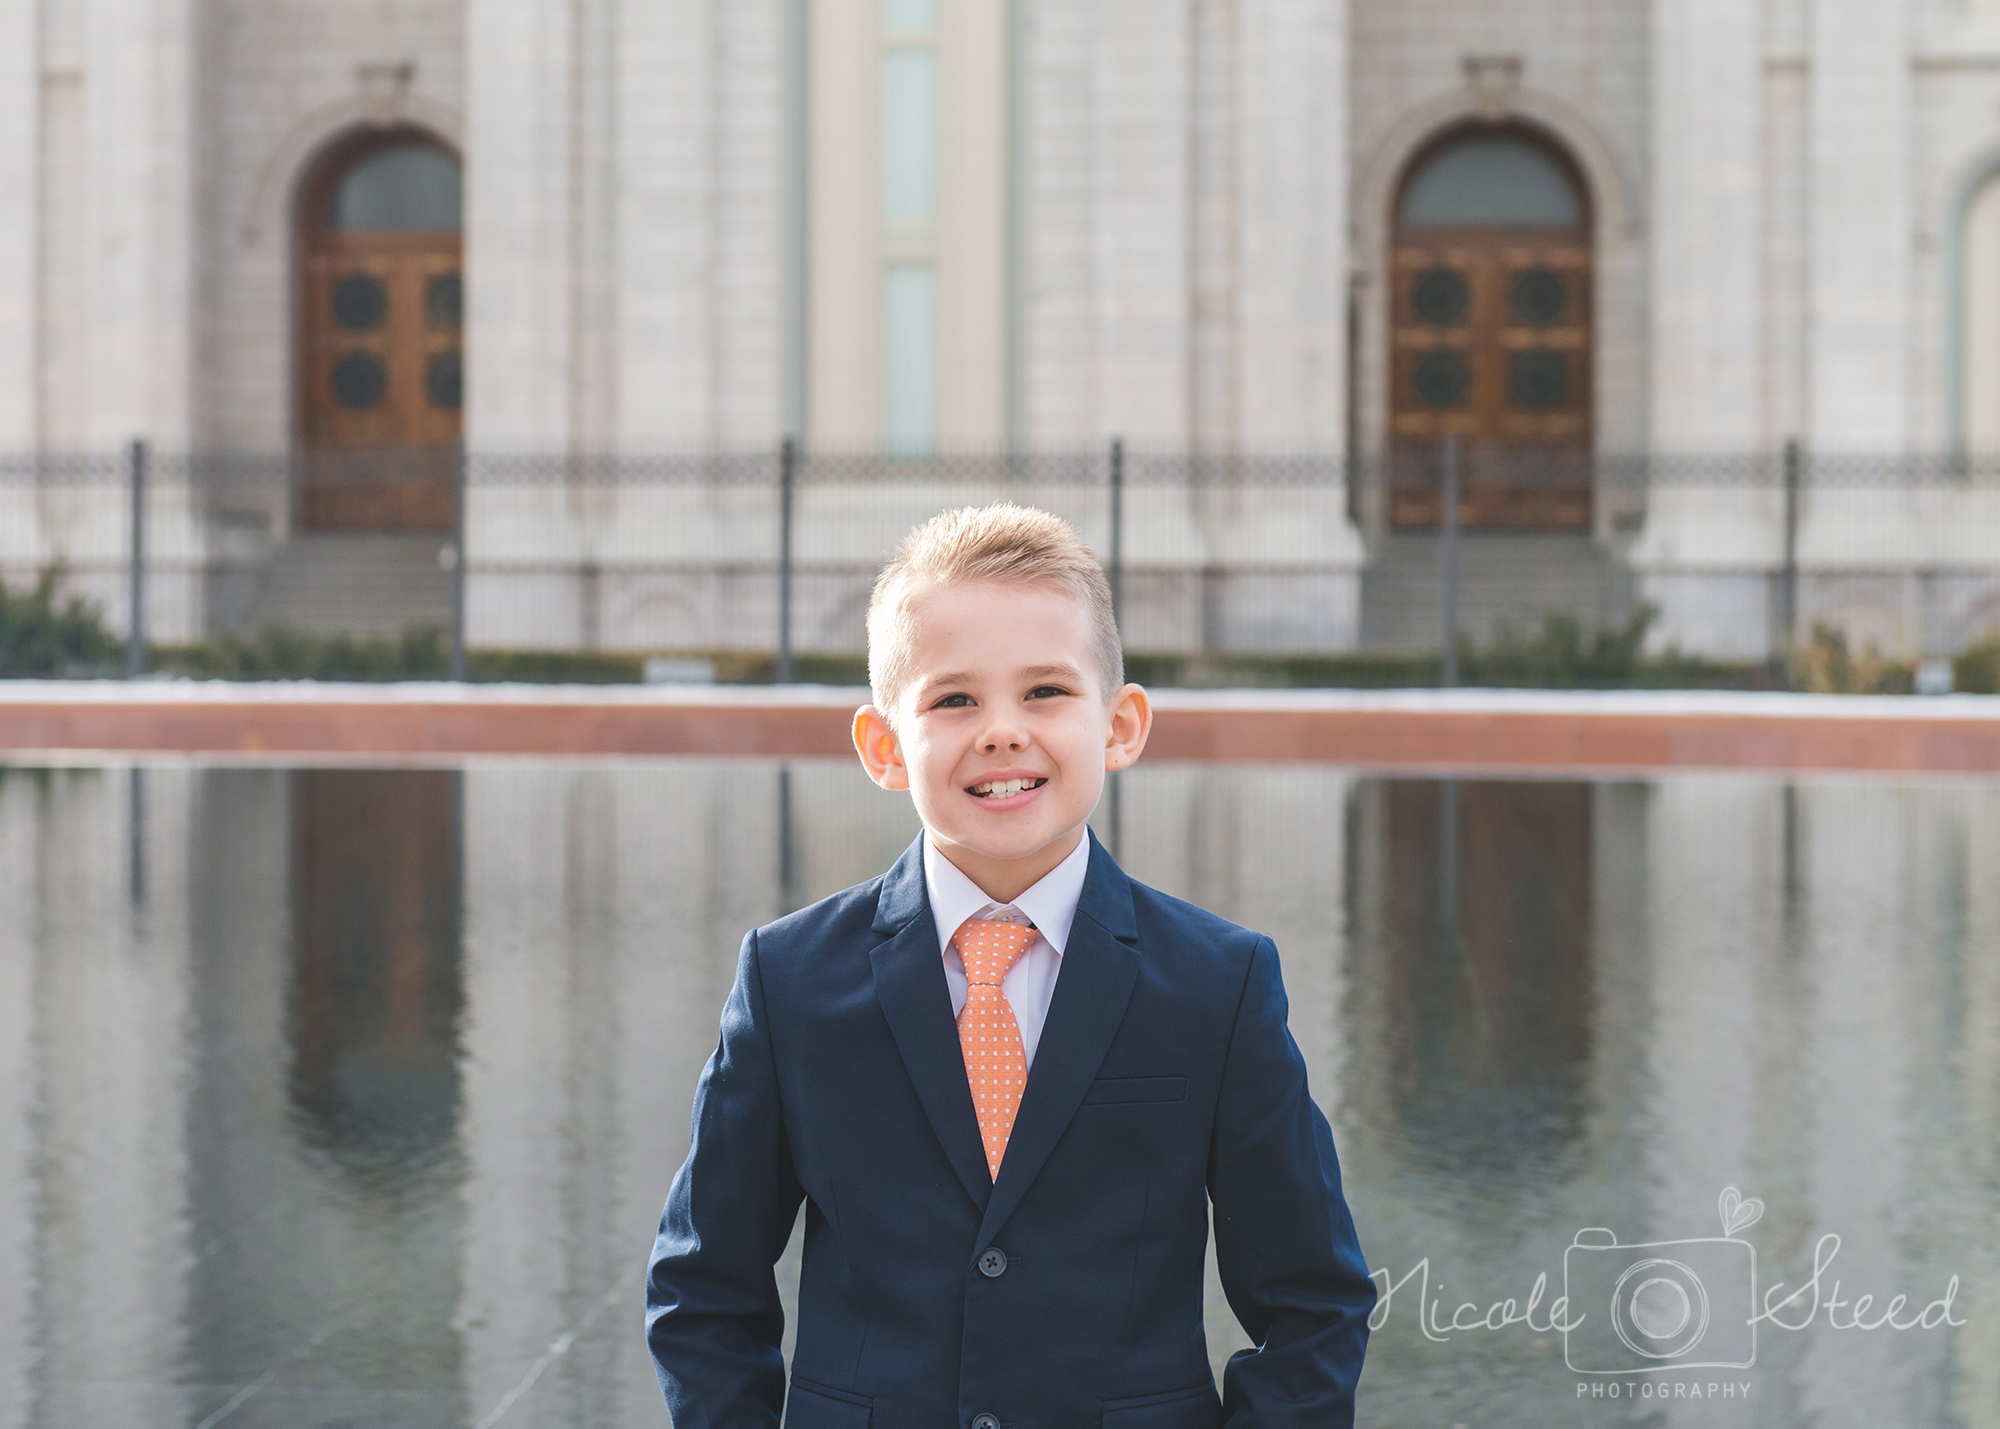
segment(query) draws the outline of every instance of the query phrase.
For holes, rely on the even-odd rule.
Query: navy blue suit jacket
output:
[[[1128,879],[1096,842],[1043,1031],[997,1182],[987,1172],[928,900],[919,839],[887,874],[750,933],[696,1099],[691,1150],[669,1193],[648,1275],[647,1338],[677,1429],[769,1429],[784,1406],[789,1429],[1331,1429],[1349,1424],[1375,1294],[1344,1199],[1329,1125],[1310,1098],[1271,941]],[[1218,1401],[1203,1334],[1204,1263],[1212,1199],[1219,1268],[1231,1306],[1256,1346],[1231,1358]],[[788,1401],[780,1345],[783,1318],[772,1269],[806,1203],[798,1326]]]

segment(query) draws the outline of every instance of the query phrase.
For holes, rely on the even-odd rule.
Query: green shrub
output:
[[[182,645],[164,645],[153,648],[153,666],[164,673],[214,679],[312,679],[368,682],[413,679],[442,679],[448,674],[449,660],[442,633],[434,628],[412,628],[396,638],[366,638],[314,635],[280,626],[267,626],[248,636],[230,636]]]
[[[634,654],[581,650],[474,650],[467,653],[468,674],[473,681],[486,682],[603,684],[638,683],[643,679],[644,656]]]
[[[1857,694],[1910,694],[1914,688],[1914,670],[1910,664],[1884,659],[1872,642],[1858,653],[1851,651],[1845,630],[1822,623],[1815,623],[1810,641],[1793,652],[1789,663],[1792,688],[1818,693]]]
[[[49,677],[112,674],[120,668],[123,642],[103,625],[101,609],[94,603],[74,594],[58,606],[56,592],[61,570],[52,566],[43,570],[31,591],[16,594],[0,583],[0,677]]]
[[[1324,653],[1191,655],[1127,651],[1124,661],[1128,680],[1161,688],[1398,688],[1437,684],[1441,663],[1436,655],[1368,651]]]
[[[369,682],[446,679],[450,670],[449,644],[443,631],[433,627],[412,627],[393,639],[314,635],[279,626],[268,626],[249,636],[221,637],[200,642],[153,648],[154,666],[163,672],[197,678],[249,680],[298,679]],[[468,676],[476,682],[576,683],[636,683],[643,678],[643,656],[615,652],[552,650],[471,650],[467,656]]]
[[[1594,688],[1627,686],[1632,683],[1646,632],[1658,613],[1647,605],[1620,628],[1601,628],[1586,635],[1580,622],[1571,616],[1549,612],[1538,632],[1526,635],[1509,622],[1500,622],[1491,644],[1482,651],[1467,640],[1461,645],[1461,676],[1467,684],[1532,688]]]
[[[1993,634],[1973,645],[1953,661],[1954,689],[1964,693],[2000,694],[2000,634]]]

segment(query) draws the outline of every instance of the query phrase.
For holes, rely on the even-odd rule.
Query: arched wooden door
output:
[[[307,183],[301,207],[297,424],[303,471],[302,521],[314,529],[443,530],[452,526],[453,452],[462,430],[462,256],[460,167],[454,155],[419,130],[366,135],[332,153]]]
[[[1447,436],[1457,436],[1462,455],[1460,521],[1467,526],[1586,529],[1591,523],[1592,275],[1590,216],[1582,181],[1566,157],[1530,131],[1484,126],[1445,137],[1414,161],[1398,195],[1391,273],[1391,525],[1433,527],[1442,513],[1435,455]]]

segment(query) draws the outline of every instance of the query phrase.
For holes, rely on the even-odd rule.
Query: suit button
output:
[[[997,1417],[989,1413],[984,1413],[975,1417],[971,1422],[971,1429],[1000,1429],[1000,1422]]]
[[[977,1265],[980,1272],[988,1278],[997,1278],[1004,1273],[1008,1265],[1008,1257],[997,1247],[990,1247],[978,1258]],[[996,1420],[988,1429],[998,1429]],[[975,1420],[975,1429],[979,1429],[979,1421]]]

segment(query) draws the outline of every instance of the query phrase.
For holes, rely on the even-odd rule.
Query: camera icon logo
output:
[[[1620,1245],[1611,1231],[1599,1227],[1579,1231],[1565,1254],[1564,1267],[1569,1320],[1565,1335],[1565,1362],[1574,1373],[1616,1375],[1703,1368],[1749,1368],[1755,1360],[1756,1263],[1754,1247],[1734,1235],[1762,1215],[1761,1202],[1743,1200],[1732,1186],[1725,1191],[1721,1205],[1725,1234],[1716,1238]]]

